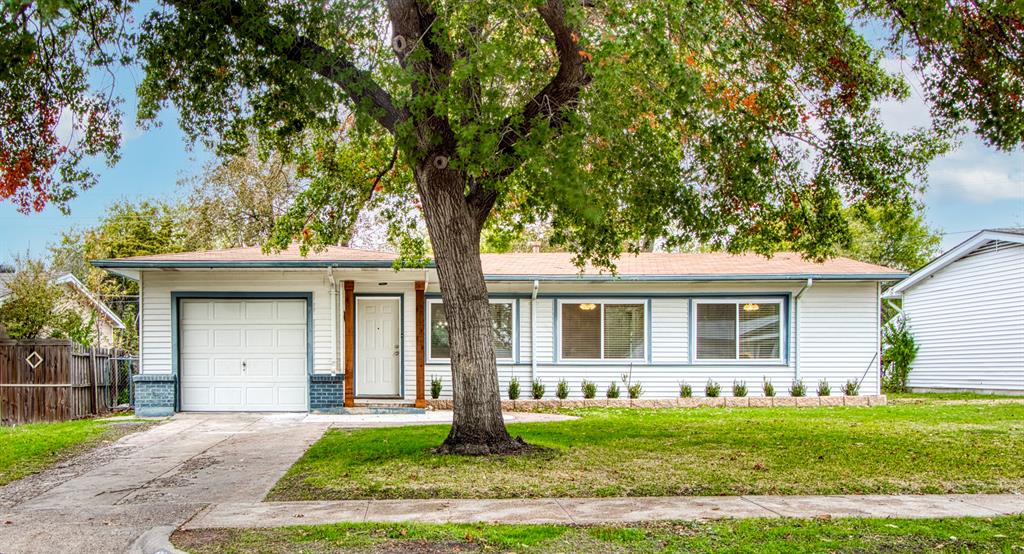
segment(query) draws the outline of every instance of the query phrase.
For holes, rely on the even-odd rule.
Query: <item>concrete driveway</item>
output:
[[[305,414],[180,414],[153,429],[133,435],[55,468],[0,488],[0,554],[23,552],[129,552],[140,536],[157,527],[178,527],[210,504],[229,502],[259,502],[289,467],[322,435],[330,423],[303,421]]]

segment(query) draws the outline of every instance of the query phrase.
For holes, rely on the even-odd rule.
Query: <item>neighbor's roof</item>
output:
[[[659,253],[623,254],[616,262],[617,275],[588,266],[582,271],[572,263],[573,255],[569,253],[509,253],[481,255],[484,273],[489,280],[531,280],[535,279],[600,280],[624,279],[635,280],[702,280],[834,279],[895,280],[905,277],[906,273],[884,267],[843,258],[836,258],[820,263],[806,260],[796,253],[780,253],[768,258],[754,254],[732,255],[724,253]],[[166,269],[273,268],[390,268],[396,256],[391,253],[331,246],[320,252],[311,251],[304,258],[294,246],[281,252],[265,254],[258,247],[147,256],[93,261],[94,266],[109,269]]]
[[[80,280],[70,272],[58,275],[51,280],[55,284],[61,284],[69,287],[73,289],[88,303],[93,305],[103,317],[105,317],[115,328],[122,329],[126,327],[123,321],[103,302],[95,297]],[[10,272],[0,273],[0,299],[4,298],[10,294],[10,290],[7,285],[14,277],[16,273]]]
[[[884,296],[888,298],[898,297],[907,290],[923,280],[956,261],[993,242],[1017,244],[1024,244],[1024,228],[998,228],[982,230],[958,245],[943,253],[899,283],[887,290]]]

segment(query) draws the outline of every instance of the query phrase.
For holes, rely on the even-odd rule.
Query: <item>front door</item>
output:
[[[356,359],[355,382],[355,395],[361,397],[401,397],[400,380],[401,355],[400,340],[400,302],[398,298],[356,298],[355,351]]]

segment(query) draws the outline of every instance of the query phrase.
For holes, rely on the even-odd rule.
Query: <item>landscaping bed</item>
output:
[[[581,418],[569,422],[509,424],[510,432],[546,449],[540,453],[521,456],[478,458],[434,455],[430,449],[443,441],[448,429],[442,426],[327,431],[271,490],[268,500],[567,497],[780,494],[1006,493],[1024,492],[1024,404],[905,405],[869,408],[685,409],[598,409],[565,411]]]
[[[627,552],[920,552],[943,551],[1018,552],[1024,549],[1024,517],[1015,517],[918,520],[879,519],[799,520],[779,519],[727,520],[710,523],[670,523],[636,527],[595,527],[503,525],[345,524],[245,530],[179,531],[171,537],[175,545],[194,554],[216,554],[242,552],[265,553],[311,553],[336,551],[374,553],[408,552],[413,553],[472,552],[573,552],[586,553]]]
[[[774,407],[797,407],[880,406],[888,404],[886,395],[864,395],[838,396],[805,396],[801,397],[783,396],[770,397],[760,396],[697,397],[657,399],[627,398],[605,399],[532,399],[502,400],[502,411],[521,412],[546,411],[569,409],[608,408],[681,408],[720,407],[740,408],[751,407],[761,408]],[[440,410],[453,410],[452,400],[442,399],[431,399],[426,401],[429,408]]]

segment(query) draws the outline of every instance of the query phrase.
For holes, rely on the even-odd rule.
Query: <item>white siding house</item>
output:
[[[1024,229],[1005,229],[982,231],[938,258],[886,292],[887,297],[902,298],[902,307],[919,348],[918,354],[908,378],[908,385],[916,391],[969,391],[1024,394]]]
[[[568,381],[570,398],[580,398],[584,379],[595,383],[602,398],[609,385],[625,376],[643,385],[643,398],[675,398],[683,381],[700,397],[708,380],[717,381],[727,397],[734,381],[745,381],[752,397],[761,394],[761,381],[770,380],[781,396],[797,378],[813,392],[818,381],[826,379],[836,392],[848,381],[857,381],[864,395],[879,393],[879,282],[899,280],[903,273],[842,258],[817,264],[786,253],[770,258],[708,253],[625,256],[617,262],[617,275],[572,265],[570,255],[559,253],[482,255],[490,295],[501,393],[504,398],[512,377],[519,379],[525,399],[533,379],[543,382],[551,398],[560,380]],[[302,258],[295,249],[266,256],[257,248],[96,261],[96,265],[138,280],[141,285],[141,386],[148,406],[135,407],[145,413],[168,413],[175,410],[332,410],[384,403],[424,405],[431,379],[441,380],[441,399],[451,398],[452,384],[448,355],[447,324],[434,268],[392,270],[393,254],[334,248]]]

